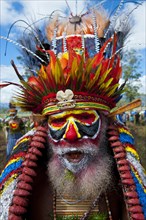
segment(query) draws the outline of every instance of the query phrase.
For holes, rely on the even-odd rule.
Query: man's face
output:
[[[53,152],[51,160],[49,164],[49,169],[54,183],[54,178],[62,176],[59,182],[66,178],[64,173],[70,172],[77,179],[80,175],[80,179],[87,179],[83,182],[89,182],[90,175],[92,172],[92,179],[95,175],[99,180],[98,173],[100,169],[100,171],[101,179],[103,179],[103,174],[105,174],[101,170],[106,169],[111,166],[105,164],[105,161],[108,161],[107,145],[105,135],[106,137],[106,129],[107,123],[104,117],[99,115],[96,111],[92,110],[87,111],[79,110],[74,110],[70,111],[66,111],[61,113],[55,114],[50,116],[48,121],[49,129],[49,144]],[[89,188],[93,188],[92,186]]]
[[[98,137],[101,125],[101,119],[97,112],[92,110],[90,111],[74,110],[72,111],[68,111],[50,116],[49,120],[50,136],[49,140],[50,138],[51,143],[53,143],[53,150],[55,154],[57,154],[61,162],[64,166],[70,170],[75,173],[77,172],[85,166],[98,150],[97,147],[98,146],[90,147],[91,142],[94,146],[96,138]],[[90,144],[87,145],[87,143],[90,139]]]

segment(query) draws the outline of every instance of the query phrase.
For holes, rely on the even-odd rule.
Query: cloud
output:
[[[3,103],[9,103],[12,98],[14,94],[15,89],[16,91],[16,86],[10,85],[10,86],[3,88],[0,90],[0,102]]]
[[[1,25],[6,25],[11,24],[15,21],[21,19],[27,21],[36,21],[36,20],[46,16],[48,16],[55,10],[60,10],[64,11],[68,8],[66,7],[70,8],[71,11],[75,13],[76,11],[76,2],[75,0],[69,1],[68,6],[67,5],[65,1],[66,0],[28,0],[30,1],[25,0],[21,0],[17,1],[12,0],[10,1],[2,1],[1,6],[1,21],[0,19]],[[79,12],[83,9],[84,5],[84,1],[78,1],[78,7],[80,10]],[[21,11],[16,7],[15,6],[17,2],[20,6],[21,4]]]
[[[21,16],[19,12],[19,11],[16,10],[13,6],[13,1],[6,1],[2,0],[1,3],[1,8],[0,23],[2,25],[7,25],[12,24],[15,20],[20,19],[20,15]]]
[[[4,65],[0,66],[0,81],[3,82],[7,81],[17,83],[19,83],[18,77],[17,77],[15,72],[13,68],[11,67],[13,66],[7,66]],[[11,85],[9,86],[8,86],[4,88],[0,89],[0,99],[1,103],[9,103],[9,102],[14,94],[14,92],[19,88],[15,87],[17,86]],[[19,70],[22,73],[24,71],[22,67],[20,65]]]
[[[13,68],[11,67],[13,66],[9,66],[1,65],[0,67],[1,81],[10,81],[15,82],[17,79],[17,77]]]
[[[68,8],[74,13],[76,13],[76,0],[68,1],[68,6],[67,5],[65,1],[65,0],[32,0],[14,0],[6,1],[2,0],[1,3],[1,20],[0,18],[1,25],[6,25],[11,24],[15,21],[20,19],[26,21],[31,24],[33,22],[50,15],[54,10],[60,10],[64,11]],[[130,48],[139,49],[146,48],[146,2],[143,2],[140,6],[133,11],[131,15],[134,20],[134,25],[132,28],[131,33],[132,33],[127,40],[126,47]],[[78,13],[79,13],[83,10],[85,3],[85,1],[78,1]],[[125,5],[126,9],[127,10],[132,11],[135,6],[133,6],[135,5],[130,3]],[[16,7],[16,3],[17,4],[21,5],[21,9],[20,11],[20,7]],[[22,21],[20,24],[20,22],[16,24],[20,26],[22,25],[23,27]]]
[[[132,13],[132,15],[131,15],[134,22],[134,24],[132,28],[131,29],[131,33],[127,40],[126,47],[126,48],[131,49],[131,48],[136,49],[141,49],[146,48],[146,2],[144,2],[136,8]],[[129,4],[129,11],[132,10],[134,5],[133,4]]]
[[[139,93],[144,94],[146,94],[146,75],[144,75],[140,77],[140,80],[141,86],[139,90]]]

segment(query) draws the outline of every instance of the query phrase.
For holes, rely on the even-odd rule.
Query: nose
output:
[[[70,122],[67,127],[66,131],[63,137],[65,139],[70,142],[72,142],[80,138],[81,138],[81,136],[78,130],[78,128],[76,124],[74,123],[76,122]]]

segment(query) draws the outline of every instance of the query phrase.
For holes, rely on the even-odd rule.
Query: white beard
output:
[[[61,151],[61,146],[52,144],[50,146],[52,149],[54,154],[48,164],[48,174],[54,188],[58,192],[62,195],[66,194],[71,196],[73,198],[78,199],[82,198],[87,199],[93,199],[105,192],[108,188],[112,186],[112,178],[113,180],[112,172],[113,160],[112,156],[108,152],[108,145],[106,137],[106,122],[102,128],[102,138],[100,137],[97,145],[91,143],[90,138],[85,140],[80,148],[86,152],[89,150],[89,159],[87,159],[87,163],[79,164],[79,166],[82,166],[82,169],[77,169],[77,172],[73,172],[72,163],[68,162],[68,164],[62,162],[60,158],[59,152]],[[66,149],[73,148],[72,144],[67,143],[62,150]],[[91,149],[91,154],[90,152]]]
[[[93,163],[92,163],[85,168],[79,173],[77,175],[73,174],[69,176],[70,172],[63,166],[60,164],[58,160],[52,160],[48,165],[48,169],[49,177],[51,181],[54,188],[58,192],[62,195],[66,194],[77,199],[83,198],[86,199],[92,198],[93,199],[95,198],[106,191],[110,186],[111,188],[112,170],[112,161],[109,156],[104,156],[104,157]]]

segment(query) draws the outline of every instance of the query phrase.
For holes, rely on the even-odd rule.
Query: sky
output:
[[[0,35],[6,37],[11,25],[16,21],[20,20],[24,20],[30,24],[34,21],[44,18],[49,15],[55,10],[67,11],[68,9],[75,14],[78,14],[85,11],[85,3],[89,2],[92,6],[102,1],[86,0],[67,0],[30,0],[0,0]],[[130,49],[136,49],[137,53],[141,55],[142,59],[141,65],[141,69],[142,75],[140,79],[141,83],[140,93],[146,93],[146,1],[140,1],[141,5],[133,11],[132,15],[134,20],[134,25],[132,29],[132,33],[129,37],[126,44],[125,50]],[[0,40],[0,82],[6,81],[15,82],[19,82],[17,77],[10,63],[11,60],[13,59],[20,73],[23,74],[24,70],[23,68],[17,59],[19,55],[18,47],[11,43],[8,43],[6,50],[6,40]],[[8,103],[13,95],[16,87],[11,85],[0,90],[0,99],[1,103]],[[12,40],[16,41],[20,33],[25,27],[24,22],[20,21],[15,24],[11,30],[9,37]],[[112,11],[119,4],[120,0],[109,0],[111,1],[105,0],[104,4],[107,10]],[[126,4],[125,7],[133,8],[133,5],[131,4]],[[5,49],[7,54],[5,56]]]

